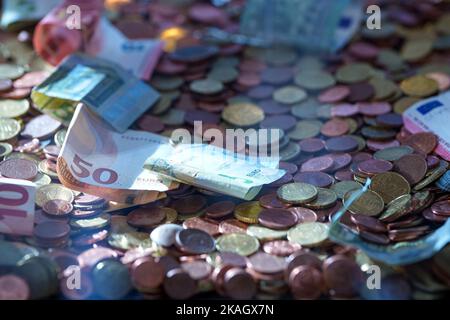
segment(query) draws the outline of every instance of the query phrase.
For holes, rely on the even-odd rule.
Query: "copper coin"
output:
[[[247,258],[236,253],[230,252],[220,252],[216,257],[216,261],[218,265],[227,265],[235,267],[244,268],[245,268],[247,264]]]
[[[387,148],[398,147],[400,146],[400,142],[397,140],[384,141],[380,141],[369,139],[366,140],[367,148],[373,151],[375,151],[382,150]]]
[[[329,289],[332,296],[344,298],[350,298],[356,295],[359,289],[360,283],[361,285],[362,275],[360,269],[357,263],[350,258],[343,255],[335,255],[326,259],[323,264],[323,273],[326,285]]]
[[[258,102],[258,106],[263,110],[266,115],[279,115],[289,113],[291,109],[291,107],[287,105],[284,105],[275,101],[271,99],[267,99],[269,100],[263,100]]]
[[[388,161],[384,160],[370,159],[365,161],[359,162],[357,166],[358,170],[366,174],[371,176],[376,174],[385,172],[390,171],[393,167],[392,163]]]
[[[218,235],[220,233],[219,230],[219,224],[216,222],[212,220],[208,220],[201,218],[197,217],[193,217],[188,219],[183,222],[183,227],[187,229],[198,229],[202,230],[206,232],[212,236]]]
[[[270,193],[263,196],[259,199],[259,203],[263,208],[272,209],[282,209],[290,207],[291,205],[282,201],[278,198],[276,193]]]
[[[191,195],[176,200],[171,204],[172,208],[176,210],[179,214],[191,214],[197,212],[201,210],[206,206],[207,202],[205,197],[200,195]]]
[[[349,117],[357,115],[359,113],[359,109],[357,105],[353,104],[346,103],[343,103],[335,105],[331,108],[331,116],[336,117]]]
[[[335,153],[337,154],[332,154],[328,155],[333,159],[333,166],[325,171],[330,172],[334,172],[338,170],[342,169],[346,167],[350,164],[352,160],[352,156],[350,154],[346,153]]]
[[[355,42],[350,45],[348,49],[349,49],[349,53],[356,57],[360,59],[366,60],[370,60],[374,59],[378,56],[380,49],[372,44],[371,43],[359,41],[360,42]]]
[[[307,208],[299,207],[291,207],[293,208],[289,208],[288,210],[296,214],[298,218],[298,223],[302,223],[315,222],[317,221],[317,214],[312,210]]]
[[[289,276],[292,270],[297,267],[300,266],[309,266],[318,270],[322,270],[322,261],[313,253],[302,250],[300,250],[290,255],[287,260],[287,267],[285,271],[287,276]]]
[[[435,202],[431,207],[432,212],[437,215],[441,216],[450,217],[450,201],[446,200],[447,201],[443,201]]]
[[[347,170],[340,170],[335,172],[334,177],[337,181],[352,181],[353,179],[353,174],[351,171]]]
[[[428,154],[430,153],[436,148],[437,144],[437,138],[433,133],[427,132],[422,132],[414,134],[413,134],[407,137],[402,143],[411,147],[417,152],[423,154]]]
[[[89,269],[95,266],[96,264],[102,260],[110,258],[115,258],[119,255],[118,254],[117,252],[109,248],[98,246],[95,247],[84,251],[78,255],[78,261],[81,268],[89,268]]]
[[[321,129],[321,133],[325,136],[329,137],[333,137],[340,136],[346,134],[349,130],[349,125],[347,121],[336,118],[334,118],[324,123]]]
[[[350,93],[347,98],[348,101],[352,103],[370,100],[370,98],[374,96],[375,92],[375,90],[373,86],[368,83],[358,83],[354,84],[349,84]]]
[[[306,138],[308,139],[304,139],[299,142],[300,148],[302,152],[312,153],[316,153],[322,151],[325,147],[325,143],[322,139],[318,138]]]
[[[0,92],[3,92],[8,91],[12,88],[13,84],[13,82],[9,79],[0,79]]]
[[[386,225],[381,222],[377,219],[366,215],[356,214],[352,214],[350,217],[353,222],[359,227],[364,230],[378,233],[382,233],[387,232],[387,228]]]
[[[422,213],[422,215],[425,219],[433,222],[442,223],[446,221],[447,221],[448,217],[446,216],[441,215],[437,215],[430,209],[432,208],[426,208]]]
[[[284,170],[293,175],[294,174],[298,171],[298,166],[292,163],[280,161],[279,164],[279,169]]]
[[[233,213],[235,206],[235,204],[231,201],[221,201],[213,204],[207,207],[205,210],[206,215],[211,218],[221,218],[229,215]]]
[[[139,290],[143,291],[147,291],[155,289],[159,287],[164,281],[165,271],[163,267],[160,263],[157,263],[153,257],[145,257],[135,260],[133,263],[130,270],[131,278],[133,285]]]
[[[286,240],[273,240],[275,241],[270,241],[263,244],[263,251],[269,254],[279,256],[285,257],[290,255],[296,251],[301,249],[301,245],[300,245],[296,243],[292,243]]]
[[[64,200],[57,199],[53,199],[55,200],[50,200],[46,202],[42,208],[46,213],[51,215],[58,216],[63,216],[67,215],[71,213],[73,209],[73,205],[69,202]]]
[[[252,276],[243,270],[239,268],[232,268],[227,270],[224,276],[223,281],[223,288],[225,291],[227,296],[233,299],[244,300],[248,300],[254,297],[257,291],[257,287],[255,282]]]
[[[25,280],[15,275],[7,275],[9,274],[0,276],[0,300],[28,300],[30,297],[30,290],[29,286]]]
[[[208,278],[212,271],[212,269],[211,265],[204,261],[200,260],[194,260],[192,261],[188,261],[181,264],[181,268],[189,274],[192,279],[197,280],[195,281],[202,280]]]
[[[323,187],[321,188],[329,187],[334,182],[334,178],[327,174],[322,172],[298,172],[293,178],[294,182],[303,182],[311,184],[317,187]]]
[[[235,233],[246,233],[247,226],[248,225],[236,219],[229,219],[222,221],[219,225],[219,229],[220,233],[224,234]]]
[[[376,116],[384,114],[390,112],[392,108],[390,104],[386,102],[365,102],[363,103],[361,102],[357,104],[359,109],[359,112],[364,115],[369,116]]]
[[[105,230],[101,230],[94,233],[82,234],[74,236],[71,240],[73,246],[77,247],[90,246],[98,243],[105,240],[108,236],[109,234],[108,230],[104,229]]]
[[[248,258],[248,267],[259,273],[266,274],[274,274],[282,272],[286,266],[286,260],[283,258],[274,256],[266,253],[258,252]]]
[[[427,172],[428,168],[427,163],[425,159],[422,155],[415,154],[403,155],[400,159],[399,159],[394,162],[394,171],[399,173],[407,180],[409,184],[413,185],[421,181],[425,176]]]
[[[306,299],[310,300],[319,298],[321,296],[324,286],[324,282],[323,277],[321,272],[315,268],[307,265],[303,265],[297,267],[292,270],[289,276],[289,285],[291,289],[293,296],[297,299]]]
[[[327,140],[325,142],[326,149],[331,152],[349,152],[354,151],[359,148],[358,147],[358,143],[355,139],[350,136],[341,136],[337,137],[334,137]]]
[[[348,86],[343,85],[339,85],[330,88],[322,92],[321,93],[318,97],[319,102],[326,103],[335,103],[343,100],[350,94],[350,90]]]
[[[260,213],[258,217],[258,222],[262,225],[268,228],[279,230],[280,229],[286,229],[294,225],[298,222],[298,218],[296,214],[288,210],[284,209],[263,209]]]
[[[26,159],[15,158],[6,160],[0,163],[0,175],[7,178],[17,179],[32,180],[37,176],[38,170],[37,165],[33,162]]]
[[[390,243],[390,241],[389,237],[385,234],[379,233],[375,233],[365,230],[360,230],[359,232],[359,236],[366,241],[381,245],[386,245]]]
[[[34,227],[33,234],[35,237],[44,240],[50,240],[48,241],[58,240],[62,239],[68,236],[70,232],[70,227],[67,223],[56,221],[49,221],[38,224]]]
[[[184,252],[192,254],[198,254],[209,253],[215,250],[215,243],[214,239],[206,232],[202,230],[196,229],[184,229],[177,233],[175,239],[175,243],[178,248]]]
[[[428,170],[435,168],[439,165],[440,161],[440,159],[436,156],[432,155],[428,155],[426,158],[426,159]]]
[[[127,217],[127,222],[132,226],[139,228],[150,228],[155,226],[165,221],[167,214],[165,210],[161,208],[137,208],[129,213]]]
[[[312,172],[325,171],[329,169],[333,166],[334,162],[333,158],[327,155],[327,156],[316,157],[309,160],[308,160],[301,165],[301,167],[300,171],[303,172]]]
[[[2,92],[0,92],[0,97],[4,99],[25,99],[29,97],[31,93],[31,88],[14,88],[14,87],[8,91]]]
[[[25,74],[20,78],[14,81],[13,86],[14,84],[14,88],[19,89],[27,89],[32,88],[40,84],[48,77],[49,73],[45,71],[33,71]]]
[[[265,118],[260,124],[260,128],[265,129],[281,129],[284,131],[289,131],[294,128],[297,123],[297,121],[295,117],[288,115],[273,115],[275,116],[270,116]]]
[[[165,292],[170,298],[180,300],[189,298],[196,294],[197,290],[197,286],[195,281],[191,278],[189,274],[180,268],[178,269],[173,269],[167,272],[164,282],[163,286]]]

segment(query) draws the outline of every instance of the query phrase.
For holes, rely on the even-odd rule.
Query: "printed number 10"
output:
[[[92,173],[92,177],[96,183],[108,185],[116,182],[118,178],[118,174],[113,170],[106,168],[96,168]],[[77,155],[75,155],[71,167],[75,175],[81,178],[86,178],[91,176],[91,171],[93,164],[83,160]]]

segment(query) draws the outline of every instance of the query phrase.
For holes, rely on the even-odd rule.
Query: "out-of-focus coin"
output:
[[[437,92],[439,88],[437,82],[434,80],[421,75],[417,75],[404,80],[400,83],[400,87],[404,94],[415,97],[422,97],[420,98],[426,97],[432,95]]]
[[[26,300],[30,298],[30,289],[26,281],[20,277],[10,274],[0,276],[0,300]]]
[[[328,237],[329,226],[327,224],[316,222],[312,222],[308,223],[303,223],[296,226],[292,228],[288,231],[287,237],[289,241],[299,244],[306,247],[314,247],[319,245],[327,239]]]
[[[436,148],[437,144],[437,136],[430,132],[421,132],[419,133],[413,134],[405,139],[404,144],[411,147],[417,152],[423,154],[428,154],[430,153]]]
[[[234,216],[239,220],[246,223],[257,223],[259,215],[262,209],[258,201],[251,201],[249,202],[244,202],[236,206],[234,212]]]
[[[21,66],[13,64],[0,64],[0,79],[7,79],[14,80],[20,77],[24,74],[24,70]]]
[[[353,64],[348,64],[341,67],[336,71],[336,78],[339,82],[346,83],[354,83],[361,82],[367,80],[370,76],[373,69],[369,64],[363,63],[351,63]]]
[[[250,235],[242,233],[232,233],[220,236],[216,241],[216,247],[219,252],[229,252],[236,253],[243,256],[247,256],[252,254],[256,252],[259,248],[259,241],[254,237]]]
[[[64,200],[59,199],[55,199],[47,202],[46,202],[42,208],[47,214],[49,214],[53,216],[65,216],[69,214],[73,209],[73,205],[70,203]]]
[[[288,210],[284,209],[263,209],[258,216],[258,220],[260,224],[269,228],[274,229],[286,229],[294,225],[298,222],[298,218],[295,214]]]
[[[155,208],[139,208],[132,211],[128,214],[127,219],[128,223],[132,226],[139,228],[150,228],[155,226],[161,223],[166,219],[167,211],[174,210],[170,208],[161,208],[157,207]]]
[[[321,209],[328,208],[333,206],[337,200],[337,196],[335,192],[333,190],[324,188],[317,188],[318,192],[317,197],[313,200],[304,204],[306,207],[314,209]]]
[[[209,78],[206,79],[193,81],[190,85],[190,89],[191,91],[199,94],[208,95],[212,95],[216,94],[220,92],[224,89],[223,84],[219,81]]]
[[[247,234],[248,234],[262,241],[266,241],[270,240],[281,239],[286,238],[287,232],[287,230],[276,230],[264,227],[263,226],[254,224],[255,225],[250,225],[247,229]]]
[[[4,141],[16,137],[19,133],[21,129],[21,125],[20,124],[17,120],[13,119],[5,118],[0,118],[0,141]]]
[[[223,110],[222,114],[222,118],[229,123],[233,125],[243,127],[247,127],[252,126],[261,122],[264,118],[264,112],[257,106],[253,104],[249,103],[237,103],[228,106]]]
[[[391,147],[377,151],[373,154],[374,159],[377,159],[389,161],[395,161],[401,158],[402,156],[410,154],[414,152],[414,149],[408,146],[400,146],[396,147]]]
[[[300,71],[295,77],[294,82],[299,86],[308,90],[322,90],[333,86],[336,82],[333,76],[327,72],[319,70],[310,70],[306,71]]]
[[[273,92],[273,99],[278,102],[283,104],[287,104],[292,105],[290,104],[298,103],[305,99],[307,95],[305,91],[297,87],[293,86],[286,86],[278,89]]]
[[[428,168],[427,163],[424,157],[420,155],[416,154],[411,154],[409,155],[405,155],[399,159],[395,161],[394,166],[394,170],[399,173],[408,181],[410,185],[414,185],[422,180],[427,172]]]
[[[175,243],[178,248],[184,252],[195,254],[200,254],[213,252],[215,248],[215,244],[214,239],[209,234],[204,231],[197,229],[183,229],[176,234],[175,239]]]
[[[14,100],[7,99],[3,100],[0,100],[0,117],[7,118],[15,118],[19,117],[23,115],[27,112],[29,108],[29,104],[28,100]]]
[[[0,163],[0,175],[7,178],[20,179],[29,180],[33,180],[36,176],[38,172],[36,164],[31,161],[24,159],[8,159]]]
[[[284,258],[276,257],[276,256],[261,252],[258,252],[248,258],[248,267],[259,273],[268,274],[274,274],[282,272],[286,266],[286,262]]]

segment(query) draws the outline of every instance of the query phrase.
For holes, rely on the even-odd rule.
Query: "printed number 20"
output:
[[[100,184],[111,184],[117,181],[119,175],[115,171],[107,168],[96,168],[92,173],[92,177],[94,181]],[[81,178],[88,178],[91,174],[89,168],[93,166],[92,164],[88,162],[83,160],[77,155],[75,155],[73,161],[71,168],[75,174],[77,176]]]

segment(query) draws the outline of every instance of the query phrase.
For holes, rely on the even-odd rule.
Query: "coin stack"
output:
[[[29,100],[31,88],[41,83],[53,69],[35,55],[25,35],[2,32],[0,58],[0,176],[31,181],[37,185],[34,235],[0,234],[0,299],[39,299],[53,297],[72,299],[144,299],[210,297],[273,299],[282,298],[309,299],[436,299],[444,297],[450,289],[450,245],[421,263],[392,267],[375,261],[360,249],[332,242],[329,236],[331,223],[339,224],[357,235],[360,243],[374,245],[385,253],[394,247],[415,248],[442,226],[450,215],[450,194],[436,181],[448,171],[448,162],[435,152],[440,142],[432,132],[410,132],[403,125],[403,112],[422,99],[450,89],[450,7],[447,2],[427,1],[415,4],[404,1],[382,1],[382,29],[370,30],[363,25],[352,41],[338,54],[322,56],[300,54],[295,48],[280,46],[263,48],[231,43],[212,42],[200,35],[211,26],[235,32],[243,2],[234,0],[221,9],[202,2],[175,7],[160,0],[147,5],[131,1],[117,6],[115,26],[131,39],[152,38],[182,30],[183,37],[169,42],[148,83],[161,95],[157,103],[135,122],[131,129],[148,131],[170,137],[174,129],[185,128],[208,143],[223,147],[224,142],[204,133],[209,129],[217,129],[223,134],[229,129],[278,129],[266,142],[268,149],[279,147],[280,168],[286,171],[284,176],[263,188],[250,202],[184,184],[156,202],[132,207],[83,192],[71,190],[60,183],[55,166],[67,133],[62,123],[35,110]],[[364,279],[371,264],[383,268],[381,290],[367,290]],[[74,266],[81,269],[81,288],[71,290],[68,283]],[[253,147],[262,147],[244,139],[236,142],[234,151],[248,155]],[[371,183],[367,191],[352,203],[348,201],[371,178]],[[337,223],[332,220],[344,206],[347,210]],[[195,121],[201,121],[202,127],[194,126]]]

